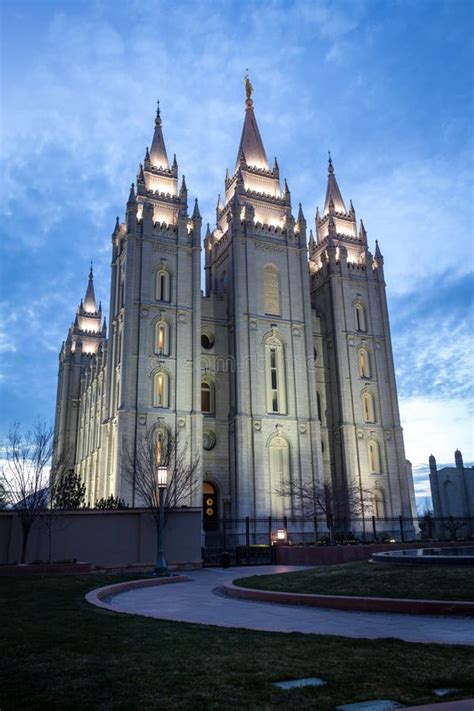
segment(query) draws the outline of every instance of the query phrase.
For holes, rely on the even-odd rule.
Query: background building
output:
[[[461,519],[466,518],[474,519],[474,467],[464,467],[461,451],[455,450],[455,467],[444,467],[438,471],[435,457],[431,454],[429,458],[430,474],[430,484],[434,518],[445,518],[452,517]]]
[[[89,504],[111,493],[137,505],[133,484],[124,475],[123,452],[132,450],[146,431],[169,426],[186,440],[190,459],[199,458],[202,489],[188,504],[203,503],[204,528],[211,531],[223,514],[228,518],[301,516],[305,511],[296,492],[301,485],[334,491],[335,514],[411,518],[415,513],[413,482],[406,465],[391,346],[382,257],[378,243],[372,256],[362,221],[357,222],[354,206],[343,201],[330,157],[325,203],[309,235],[301,204],[294,217],[290,189],[281,179],[277,159],[270,166],[255,117],[251,88],[248,83],[244,122],[235,168],[226,174],[223,198],[218,197],[215,229],[208,226],[202,243],[198,202],[189,214],[186,179],[178,180],[178,162],[168,160],[158,108],[152,144],[139,168],[136,186],[132,184],[123,224],[118,219],[112,236],[112,269],[108,342],[93,295],[92,271],[85,298],[61,350],[56,417],[56,461],[69,457],[87,484]],[[201,293],[201,243],[204,250],[205,292]],[[295,485],[289,495],[280,495],[283,484]]]

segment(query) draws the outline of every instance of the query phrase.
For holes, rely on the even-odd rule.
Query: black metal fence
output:
[[[275,518],[275,517],[230,519],[225,518],[220,519],[217,530],[206,532],[203,553],[204,565],[252,565],[271,564],[274,560],[274,545],[278,543],[287,543],[293,545],[379,543],[399,543],[421,541],[452,541],[474,537],[474,518],[469,517],[461,518],[452,517],[436,518],[427,515],[420,517],[383,517],[368,516],[364,518],[330,516],[326,517],[299,518],[289,517]]]

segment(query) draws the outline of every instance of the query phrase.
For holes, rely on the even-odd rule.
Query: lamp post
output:
[[[155,574],[159,576],[165,576],[168,574],[168,570],[164,552],[164,498],[167,485],[167,466],[157,466],[157,484],[159,492],[159,523],[158,550],[157,561],[155,567]]]

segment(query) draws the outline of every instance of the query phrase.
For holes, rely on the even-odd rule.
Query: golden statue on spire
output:
[[[246,69],[245,77],[244,78],[245,84],[246,96],[247,100],[250,100],[253,91],[253,87],[251,83],[249,78],[248,69]]]

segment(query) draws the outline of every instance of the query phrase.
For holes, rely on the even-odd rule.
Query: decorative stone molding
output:
[[[257,431],[261,431],[262,425],[261,420],[255,420],[254,423],[254,430]]]

